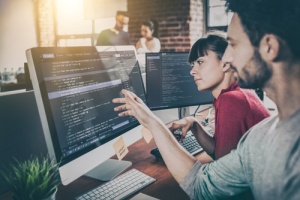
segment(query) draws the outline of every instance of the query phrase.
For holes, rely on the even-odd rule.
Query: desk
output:
[[[165,164],[162,160],[158,160],[152,155],[150,153],[151,150],[156,147],[153,138],[148,145],[143,138],[128,147],[129,152],[124,158],[124,160],[132,161],[133,165],[128,169],[134,168],[139,170],[147,174],[156,179],[156,181],[142,190],[140,192],[159,199],[166,200],[184,200],[189,198],[181,188],[172,176],[168,170]],[[70,184],[66,186],[60,185],[56,197],[57,200],[67,200],[72,199],[99,185],[104,182],[84,176],[78,179]],[[0,200],[6,200],[11,199],[11,193],[7,193],[0,195]],[[201,111],[202,115],[198,116],[199,120],[203,120],[207,115],[208,110]],[[205,154],[205,152],[196,155],[197,159],[201,160],[201,156]],[[113,158],[117,159],[115,155]],[[213,113],[210,115],[213,116]]]
[[[126,170],[133,168],[137,169],[147,174],[156,179],[156,181],[142,190],[140,191],[143,193],[156,198],[164,200],[182,200],[189,199],[188,197],[175,180],[170,173],[162,160],[157,160],[154,156],[150,154],[151,149],[155,148],[156,146],[153,139],[148,145],[143,138],[128,147],[129,152],[124,158],[124,160],[132,161],[133,165]],[[87,191],[101,184],[103,182],[84,176],[78,179],[70,184],[66,186],[60,185],[56,196],[56,200],[69,200],[73,199],[77,196],[82,194]],[[0,195],[0,200],[7,200],[11,199],[11,193],[7,193]],[[112,158],[116,158],[115,156]]]
[[[156,179],[156,181],[142,190],[139,191],[153,197],[164,200],[184,200],[189,198],[185,193],[179,186],[166,167],[162,160],[158,160],[152,155],[150,153],[151,150],[156,147],[153,139],[148,145],[144,139],[140,139],[140,140],[133,144],[128,147],[129,153],[125,156],[124,160],[132,161],[133,165],[128,169],[134,168],[139,170],[151,176]],[[103,182],[87,177],[83,176],[78,179],[70,184],[66,186],[61,185],[58,190],[56,197],[57,200],[64,200],[73,199],[77,196],[82,194],[91,189],[99,185]],[[11,193],[7,193],[0,195],[0,200],[6,200],[11,199]],[[201,112],[202,115],[196,117],[200,120],[204,120],[208,113],[208,109]],[[203,152],[196,156],[197,159],[201,161],[201,157],[207,153]],[[211,118],[215,115],[211,112]],[[209,124],[213,126],[213,123]],[[117,159],[115,156],[113,158]]]
[[[159,199],[164,200],[185,200],[190,198],[186,194],[180,187],[168,170],[165,164],[162,160],[158,160],[152,155],[150,153],[151,150],[156,147],[153,138],[148,145],[143,138],[128,147],[129,153],[123,159],[130,161],[134,164],[128,169],[135,168],[156,179],[156,181],[142,190],[140,192]],[[74,199],[74,197],[78,196],[102,183],[101,181],[97,180],[87,177],[83,176],[70,184],[66,186],[60,186],[56,198],[58,200],[63,200]],[[208,110],[203,111],[201,116],[197,116],[201,121],[207,116]],[[205,153],[203,152],[198,154],[196,159]],[[113,158],[117,159],[115,155]],[[214,116],[212,112],[211,116]]]
[[[188,197],[180,187],[170,173],[162,160],[157,160],[154,156],[150,154],[151,149],[155,148],[156,146],[153,140],[148,144],[146,143],[144,139],[141,139],[129,147],[128,146],[129,152],[125,157],[124,160],[132,161],[133,165],[128,169],[134,168],[139,170],[147,174],[156,179],[156,181],[142,190],[140,191],[146,194],[160,199],[173,200],[179,199],[180,200],[189,199]],[[71,199],[77,196],[102,183],[101,181],[95,180],[88,177],[82,177],[67,186],[60,186],[57,195],[57,200],[64,200]]]

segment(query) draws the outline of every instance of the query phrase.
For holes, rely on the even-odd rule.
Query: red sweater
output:
[[[217,99],[215,99],[213,104],[215,108],[215,132],[214,136],[215,142],[215,150],[214,154],[216,159],[217,159],[229,153],[232,149],[236,149],[238,143],[240,139],[246,131],[259,122],[270,115],[269,111],[265,108],[261,101],[253,90],[242,89],[238,87],[235,81],[229,88],[221,90],[221,93]]]

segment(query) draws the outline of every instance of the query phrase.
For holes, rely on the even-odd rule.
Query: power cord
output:
[[[193,115],[193,117],[195,117],[197,112],[201,105],[198,105],[198,106]]]

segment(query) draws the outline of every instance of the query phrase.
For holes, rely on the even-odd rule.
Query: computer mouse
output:
[[[156,157],[158,159],[162,159],[162,157],[158,148],[154,148],[156,149],[153,149],[149,152]]]

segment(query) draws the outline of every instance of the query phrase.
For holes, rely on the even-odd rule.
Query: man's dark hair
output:
[[[195,61],[200,57],[207,55],[209,50],[213,52],[217,55],[218,59],[221,60],[225,51],[227,47],[228,43],[226,39],[226,33],[225,33],[221,31],[211,31],[194,43],[190,51],[189,58],[189,63],[191,63],[191,64]]]
[[[227,8],[231,11],[237,13],[241,21],[244,30],[248,36],[251,42],[254,47],[258,47],[260,41],[265,34],[274,34],[286,43],[289,47],[295,58],[299,61],[300,57],[300,0],[288,0],[284,1],[280,0],[227,0]]]
[[[117,11],[116,14],[116,16],[122,15],[128,17],[129,17],[128,14],[128,12],[124,11]]]

